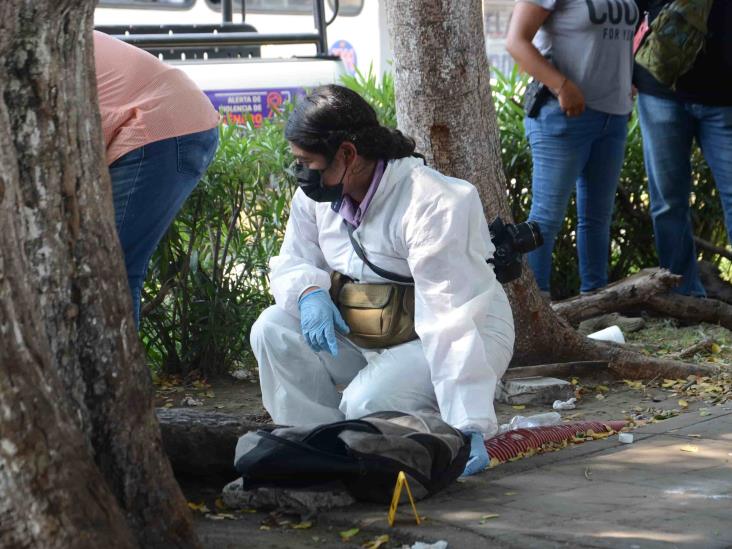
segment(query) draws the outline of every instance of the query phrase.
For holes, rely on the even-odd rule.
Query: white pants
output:
[[[315,353],[307,344],[301,334],[300,320],[276,305],[265,310],[251,329],[251,345],[259,366],[259,373],[264,406],[277,424],[294,426],[334,422],[345,419],[354,419],[378,411],[392,410],[405,412],[426,411],[439,412],[428,365],[419,339],[387,349],[361,349],[338,333],[338,354],[335,358],[326,352]],[[347,385],[341,397],[337,385]]]

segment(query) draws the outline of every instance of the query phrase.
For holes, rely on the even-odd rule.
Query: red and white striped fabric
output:
[[[598,434],[603,433],[612,433],[620,431],[625,425],[626,421],[611,421],[607,422],[591,421],[582,421],[558,425],[519,429],[503,433],[485,441],[485,446],[492,461],[495,459],[502,463],[518,457],[527,452],[540,449],[546,444],[560,444],[566,441],[570,441],[591,431]]]

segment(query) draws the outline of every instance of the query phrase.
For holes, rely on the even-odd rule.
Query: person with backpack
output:
[[[670,0],[639,0],[640,8],[647,13],[647,23],[639,32],[645,35],[636,56],[634,82],[638,90],[638,106],[656,247],[660,266],[684,277],[682,283],[674,291],[691,296],[705,296],[705,290],[700,279],[691,222],[690,195],[692,190],[691,171],[692,144],[696,140],[711,170],[721,199],[728,236],[732,243],[732,91],[728,76],[732,71],[732,3],[728,0],[687,0],[680,3]],[[682,37],[677,44],[664,42],[665,38]],[[701,40],[689,40],[688,36],[696,32],[701,35]],[[689,67],[679,66],[674,61],[685,58]]]
[[[527,92],[525,103],[525,132],[531,148],[533,166],[529,220],[537,222],[544,236],[545,245],[528,254],[528,261],[541,291],[548,296],[552,269],[552,254],[556,236],[564,224],[567,207],[572,191],[576,189],[577,219],[576,242],[579,261],[580,291],[584,293],[599,289],[607,285],[611,221],[616,190],[624,158],[627,122],[633,107],[631,80],[633,64],[632,55],[632,40],[639,12],[634,0],[516,0],[507,35],[506,48],[520,67],[534,79]]]
[[[206,96],[186,74],[146,52],[98,31],[94,31],[94,50],[98,97],[106,159],[111,179],[116,228],[124,256],[126,270],[132,301],[134,320],[139,329],[141,292],[151,256],[186,199],[200,180],[214,156],[217,147],[220,116]]]
[[[250,331],[251,346],[258,362],[263,403],[276,424],[295,426],[329,423],[383,411],[439,413],[445,422],[470,436],[471,456],[464,473],[473,474],[487,467],[488,457],[482,440],[498,431],[493,402],[495,389],[513,354],[514,323],[508,299],[489,262],[494,249],[478,191],[468,182],[448,177],[426,166],[415,154],[415,142],[400,132],[381,126],[374,110],[359,94],[339,85],[321,87],[299,102],[287,121],[285,134],[297,162],[295,170],[299,187],[294,196],[282,248],[271,261],[270,283],[276,304],[263,312]]]

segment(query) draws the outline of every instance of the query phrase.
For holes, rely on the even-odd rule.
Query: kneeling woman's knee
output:
[[[265,342],[268,335],[273,333],[273,328],[284,324],[291,321],[288,314],[279,306],[273,305],[263,311],[252,326],[250,333],[250,343],[253,349]]]
[[[340,409],[347,419],[355,419],[375,412],[386,411],[397,411],[409,413],[428,410],[435,410],[437,406],[433,387],[428,373],[420,370],[411,372],[405,371],[403,375],[395,376],[381,368],[374,368],[373,364],[368,369],[362,370],[343,392]],[[398,367],[396,363],[386,364],[391,371]]]
[[[384,410],[377,401],[378,397],[373,390],[369,391],[367,387],[355,380],[344,389],[339,409],[344,415],[346,419],[357,419],[376,411]]]

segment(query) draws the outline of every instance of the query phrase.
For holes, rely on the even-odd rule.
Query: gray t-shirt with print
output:
[[[612,114],[628,114],[632,109],[631,84],[633,67],[632,40],[640,12],[634,0],[515,0],[532,3],[552,12],[537,33],[533,42],[542,54],[551,56],[553,64],[582,90],[587,106],[595,110]]]

